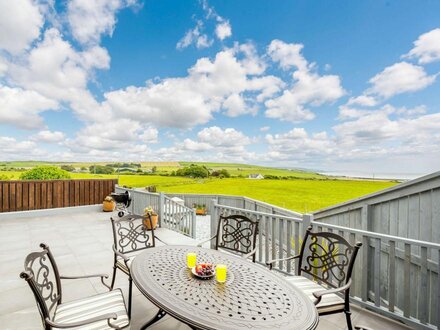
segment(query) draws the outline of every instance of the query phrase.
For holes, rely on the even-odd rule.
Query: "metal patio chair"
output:
[[[128,313],[129,317],[131,317],[132,302],[132,280],[130,270],[131,263],[136,255],[143,250],[149,248],[155,248],[155,239],[156,239],[150,214],[144,216],[131,214],[129,214],[117,219],[111,218],[114,242],[113,247],[114,255],[113,274],[110,287],[113,288],[115,283],[116,275],[116,271],[119,270],[128,276],[129,286]],[[146,226],[147,220],[150,225],[149,230]]]
[[[298,258],[297,276],[286,277],[286,279],[305,292],[314,303],[318,309],[319,315],[324,315],[345,312],[348,329],[352,330],[351,316],[349,300],[349,292],[352,282],[351,277],[355,260],[359,249],[363,244],[359,242],[354,245],[352,245],[341,236],[330,232],[312,232],[312,225],[307,230],[301,246],[300,254],[286,258],[267,261],[267,264],[271,270],[274,263],[281,261],[290,261]],[[302,276],[302,274],[308,274],[312,279]],[[336,294],[338,293],[343,294],[343,298]]]
[[[203,244],[216,238],[215,245],[215,250],[222,249],[229,251],[236,252],[246,258],[252,257],[252,261],[255,262],[256,255],[256,241],[258,233],[258,222],[241,215],[232,215],[226,216],[220,215],[218,223],[216,235],[204,241],[200,242],[197,246],[202,247]]]
[[[47,244],[41,243],[40,246],[43,250],[39,252],[35,252],[31,253],[26,257],[24,265],[25,269],[19,276],[26,280],[33,292],[41,316],[44,329],[63,328],[88,329],[121,329],[128,326],[130,322],[126,309],[124,299],[120,289],[113,290],[92,296],[68,302],[62,302],[62,290],[61,279],[80,279],[96,277],[100,277],[103,285],[110,289],[110,287],[104,282],[104,278],[108,278],[108,275],[103,274],[80,276],[60,276],[59,271],[53,256]]]

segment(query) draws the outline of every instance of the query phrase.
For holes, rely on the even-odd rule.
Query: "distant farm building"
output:
[[[264,176],[261,174],[249,174],[248,179],[264,179]]]

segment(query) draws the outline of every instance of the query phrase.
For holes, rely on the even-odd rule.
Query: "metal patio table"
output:
[[[196,329],[314,329],[318,323],[318,313],[312,301],[302,292],[279,275],[240,257],[215,250],[189,246],[162,246],[146,250],[134,258],[131,267],[131,272],[134,283],[145,296],[160,309],[157,315],[146,324],[142,329],[148,327],[168,314]],[[186,255],[189,251],[197,253],[197,263],[206,262],[227,265],[227,279],[225,283],[217,283],[215,277],[209,280],[202,280],[195,278],[186,266]]]

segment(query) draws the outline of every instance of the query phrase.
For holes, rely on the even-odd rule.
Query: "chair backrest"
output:
[[[220,215],[218,223],[215,249],[222,248],[244,254],[250,253],[255,249],[258,230],[258,222],[241,215],[232,215],[226,216]],[[255,253],[252,258],[255,263]]]
[[[40,313],[45,328],[49,328],[45,321],[46,318],[52,319],[56,309],[57,305],[61,303],[62,294],[60,278],[58,269],[52,254],[47,244],[41,243],[40,246],[43,250],[40,252],[34,252],[29,254],[26,258],[24,264],[25,269],[20,275],[20,277],[26,280],[31,288],[36,300]]]
[[[301,247],[298,268],[298,276],[303,272],[312,275],[315,279],[332,287],[336,288],[346,284],[350,278],[352,273],[353,267],[358,251],[363,244],[359,242],[352,246],[344,237],[337,234],[329,232],[312,232],[312,225],[307,230]]]
[[[144,216],[131,214],[129,214],[117,219],[111,218],[115,248],[122,253],[128,253],[148,248],[155,247],[155,242],[154,231],[151,217],[149,214]],[[147,223],[151,224],[147,227]]]

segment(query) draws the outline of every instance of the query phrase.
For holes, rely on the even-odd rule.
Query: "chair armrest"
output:
[[[216,235],[212,237],[201,242],[196,245],[198,247],[202,247],[203,244],[212,240],[218,236]]]
[[[301,256],[299,255],[294,255],[296,256],[286,257],[288,258],[275,259],[266,261],[266,265],[269,266],[269,269],[272,270],[274,262],[275,263],[281,261],[288,261],[293,259],[298,258]]]
[[[242,256],[245,260],[246,259],[255,254],[257,250],[257,246],[256,248],[247,254],[246,254]]]
[[[333,294],[347,290],[351,285],[352,281],[350,278],[349,280],[345,285],[338,288],[331,289],[314,292],[312,293],[313,295],[316,299],[314,302],[315,306],[316,305],[321,301],[323,295]]]
[[[62,328],[70,328],[83,326],[95,322],[107,320],[108,325],[112,328],[117,329],[121,329],[121,328],[117,326],[110,323],[110,319],[116,320],[117,318],[117,314],[115,313],[108,313],[103,315],[95,317],[90,318],[82,321],[77,322],[65,323],[61,323],[53,321],[48,318],[45,319],[45,323],[50,325],[52,327],[64,329]]]
[[[112,246],[113,251],[117,256],[121,257],[124,261],[125,262],[127,262],[130,258],[126,255],[120,252],[116,249],[115,245]]]
[[[109,275],[105,274],[92,274],[90,275],[72,276],[60,276],[60,279],[83,279],[87,278],[100,277],[101,279],[101,283],[110,290],[111,290],[111,287],[107,284],[104,282],[104,278],[107,279],[108,279]]]

